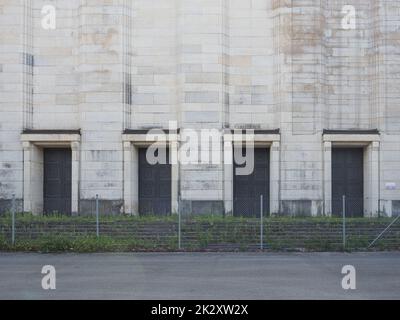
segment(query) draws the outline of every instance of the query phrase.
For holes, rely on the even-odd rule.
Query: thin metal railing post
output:
[[[264,249],[263,238],[264,237],[263,232],[264,234],[263,225],[263,195],[261,195],[260,198],[260,249],[262,250]]]
[[[96,195],[96,235],[98,239],[99,237],[99,197],[97,193]]]
[[[346,197],[344,194],[342,199],[343,201],[342,206],[343,204],[342,212],[343,218],[342,227],[343,245],[343,250],[345,250],[346,246]]]
[[[392,225],[398,220],[400,219],[400,215],[396,217],[382,232],[368,245],[367,249],[368,249],[374,244],[375,244],[376,241],[380,239],[383,234],[388,230],[389,230]]]
[[[12,199],[11,209],[12,219],[12,237],[11,241],[13,246],[15,245],[15,194],[13,194]]]

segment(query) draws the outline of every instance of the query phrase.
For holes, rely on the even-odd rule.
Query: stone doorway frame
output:
[[[35,215],[43,215],[43,148],[56,148],[61,147],[70,148],[72,153],[71,173],[72,177],[71,182],[71,214],[74,215],[78,214],[79,208],[79,192],[80,170],[80,145],[81,137],[80,130],[24,130],[21,135],[21,139],[23,150],[23,212],[30,212]]]
[[[254,130],[254,147],[263,147],[271,149],[270,150],[270,215],[278,215],[280,211],[280,156],[281,147],[280,140],[281,142],[280,129],[274,130]],[[244,143],[243,135],[235,135],[233,130],[226,130],[223,141],[224,155],[224,197],[225,215],[233,215],[233,174],[233,151],[235,146],[242,138]],[[231,159],[226,158],[228,157],[232,157]]]
[[[379,215],[380,183],[380,174],[379,170],[380,154],[380,134],[378,130],[324,130],[323,135],[323,168],[324,208],[324,215],[328,216],[332,216],[332,148],[339,147],[359,147],[364,149],[364,217],[374,217]]]
[[[123,180],[124,213],[132,215],[139,215],[139,162],[138,156],[140,147],[147,147],[156,141],[149,140],[148,130],[136,130],[126,129],[122,135],[123,147]],[[179,162],[175,164],[171,164],[171,214],[178,214],[179,177]],[[163,131],[166,138],[166,143],[171,152],[175,149],[178,153],[179,138],[179,134],[168,130],[158,129]]]

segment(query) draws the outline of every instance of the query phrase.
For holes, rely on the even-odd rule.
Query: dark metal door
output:
[[[141,215],[167,215],[171,214],[171,166],[169,163],[165,164],[158,164],[152,165],[147,162],[146,155],[147,149],[142,147],[139,151],[139,211]],[[167,149],[166,153],[167,157],[165,158],[169,159],[169,153]]]
[[[260,217],[260,196],[263,195],[263,210],[264,216],[269,215],[269,210],[270,194],[269,190],[270,182],[270,175],[269,171],[270,167],[270,156],[269,149],[265,148],[254,148],[254,170],[252,174],[248,175],[236,175],[236,168],[245,166],[234,163],[234,198],[233,202],[234,210],[234,216],[256,217]]]
[[[343,195],[346,195],[346,216],[351,217],[363,217],[363,212],[364,190],[363,183],[364,185],[363,176],[364,172],[363,165],[363,148],[336,148],[332,150],[332,214],[335,216],[342,216],[343,200]]]
[[[71,214],[71,153],[71,149],[44,149],[44,213],[47,214],[55,213],[66,214]]]

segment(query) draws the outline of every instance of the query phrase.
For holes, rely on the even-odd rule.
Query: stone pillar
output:
[[[72,156],[71,171],[72,179],[71,184],[72,182],[71,201],[71,207],[72,215],[77,215],[79,211],[79,199],[80,171],[80,142],[72,142],[71,144]]]
[[[133,145],[132,144],[131,161],[131,172],[130,176],[131,184],[131,210],[133,215],[139,215],[139,151],[137,146]]]
[[[123,154],[124,168],[124,213],[127,214],[133,214],[132,199],[132,166],[133,150],[133,146],[131,142],[127,141],[126,140],[123,144],[124,156]]]
[[[200,138],[202,129],[215,129],[221,131],[226,124],[228,98],[226,81],[227,59],[227,38],[226,26],[227,5],[225,0],[208,1],[194,0],[179,0],[178,5],[178,25],[179,31],[178,40],[178,67],[179,73],[177,77],[178,87],[178,117],[182,136],[185,129],[196,130],[199,144],[207,141]],[[224,214],[224,207],[223,164],[199,163],[180,164],[182,210],[195,214],[199,213],[210,214]],[[222,153],[222,145],[220,141],[217,147],[213,142],[214,151]],[[204,151],[208,150],[207,146],[203,145]]]
[[[24,168],[23,193],[23,212],[30,212],[36,215],[43,213],[43,151],[36,146],[31,142],[25,141],[23,143],[24,160],[23,164]]]
[[[121,136],[123,129],[124,103],[123,98],[123,89],[125,84],[124,65],[123,32],[124,28],[121,17],[124,10],[124,2],[117,0],[102,0],[100,1],[82,1],[78,11],[79,19],[79,59],[76,72],[79,77],[79,124],[82,131],[81,150],[83,161],[81,165],[82,176],[86,177],[80,182],[80,214],[91,213],[95,205],[95,197],[97,193],[101,199],[100,214],[119,214],[124,210],[123,191],[123,154]]]
[[[280,211],[280,141],[274,141],[271,146],[270,153],[270,215],[277,215]]]
[[[324,182],[323,180],[324,186],[324,216],[331,216],[332,214],[332,158],[332,142],[326,141],[323,146],[323,158],[324,164],[323,162]]]
[[[178,158],[179,143],[177,137],[177,135],[174,135],[174,139],[171,139],[170,143],[169,144],[170,153],[171,169],[171,202],[172,200],[171,207],[171,211],[173,214],[177,214],[179,209],[179,172],[180,168]]]
[[[233,174],[234,176],[233,167],[233,148],[232,135],[228,134],[224,136],[224,142],[223,140],[224,148],[224,208],[226,215],[233,215]]]
[[[373,217],[378,216],[379,212],[379,193],[380,195],[379,188],[379,156],[380,142],[372,142],[366,151],[370,154],[368,156],[369,162],[368,167],[369,171],[367,176],[369,177],[367,182],[369,185],[369,194],[365,194],[366,208],[369,209],[365,212],[367,216],[371,216]]]
[[[23,211],[26,212],[31,212],[32,210],[31,197],[31,186],[30,182],[31,172],[31,151],[32,147],[30,142],[23,142],[23,160],[24,158],[23,165],[24,169],[23,174]]]

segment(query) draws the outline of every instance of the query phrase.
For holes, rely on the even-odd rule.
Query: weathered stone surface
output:
[[[400,2],[395,0],[353,0],[352,4],[356,10],[356,30],[344,30],[342,8],[349,1],[307,0],[269,1],[205,0],[166,1],[162,0],[133,0],[52,1],[57,13],[56,30],[44,30],[41,24],[41,10],[47,1],[0,1],[0,177],[0,200],[7,204],[14,193],[19,200],[24,198],[23,152],[19,137],[23,129],[81,129],[82,135],[79,148],[79,198],[84,202],[98,194],[103,198],[119,203],[124,197],[124,164],[122,133],[124,129],[167,128],[169,121],[175,120],[181,128],[216,128],[222,132],[223,128],[235,128],[265,130],[280,128],[281,141],[277,168],[279,180],[273,186],[280,189],[272,201],[292,214],[305,211],[296,205],[312,199],[311,214],[329,214],[329,182],[326,177],[326,156],[322,133],[323,129],[378,129],[380,133],[379,166],[375,166],[373,158],[366,155],[366,178],[377,187],[365,189],[366,215],[376,214],[378,202],[387,215],[397,214],[397,203],[400,199],[400,127],[399,38]],[[224,179],[225,166],[220,165],[192,174],[190,169],[181,166],[179,175],[184,181],[181,192],[184,201],[211,201],[217,201],[229,201],[229,181]],[[388,183],[395,183],[397,187],[392,191],[384,187]],[[210,182],[209,173],[214,176]]]

